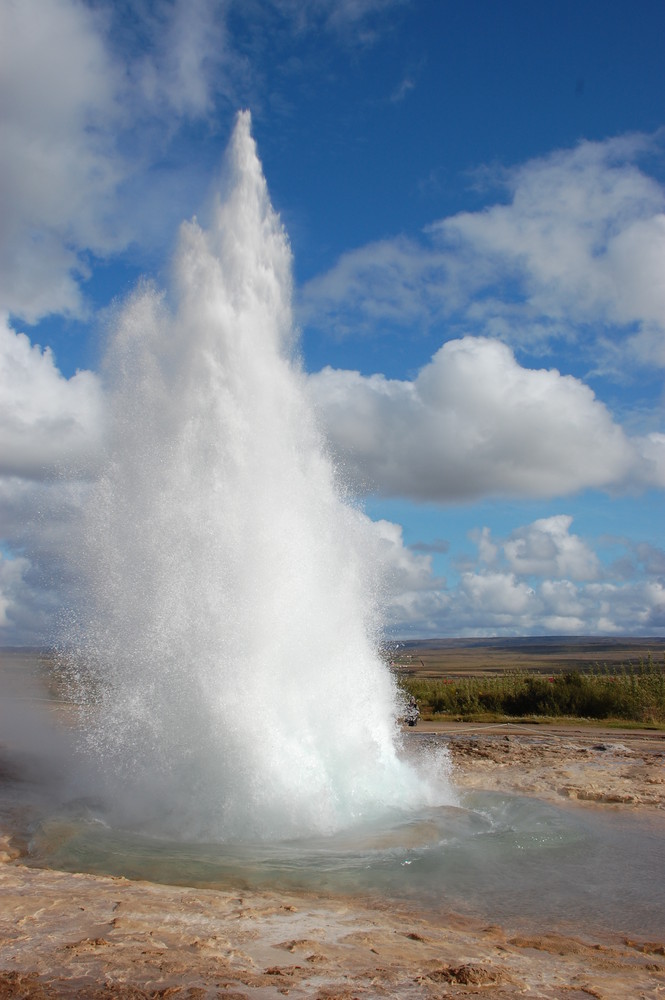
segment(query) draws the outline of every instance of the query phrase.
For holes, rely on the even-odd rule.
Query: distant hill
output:
[[[392,662],[406,672],[426,676],[438,676],[468,673],[473,674],[498,673],[510,670],[520,670],[541,673],[554,673],[570,670],[589,670],[598,667],[618,668],[622,664],[636,666],[650,656],[656,664],[665,663],[665,637],[532,636],[528,637],[467,638],[440,638],[400,641],[392,651]]]

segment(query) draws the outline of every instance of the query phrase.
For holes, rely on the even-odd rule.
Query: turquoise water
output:
[[[239,889],[264,888],[368,896],[409,904],[430,915],[456,913],[512,926],[587,927],[648,936],[661,936],[665,927],[662,880],[665,851],[665,824],[662,819],[558,807],[531,798],[484,792],[461,795],[459,805],[423,810],[416,814],[388,814],[379,822],[331,837],[270,843],[191,844],[146,837],[109,828],[94,811],[44,819],[31,834],[31,861],[38,865],[182,885]]]

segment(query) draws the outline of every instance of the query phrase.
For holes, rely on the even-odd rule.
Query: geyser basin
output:
[[[183,225],[169,295],[142,285],[117,317],[104,366],[109,416],[103,470],[85,500],[80,537],[71,543],[82,598],[68,616],[63,641],[75,701],[83,702],[81,718],[85,749],[98,773],[98,791],[114,824],[187,839],[280,838],[333,832],[392,809],[444,802],[450,794],[418,773],[397,753],[397,688],[377,653],[381,622],[376,533],[370,520],[346,502],[315,422],[297,357],[291,311],[291,261],[287,238],[272,208],[250,131],[249,114],[241,113],[230,143],[222,186],[205,230],[195,221]]]
[[[232,890],[307,891],[336,895],[367,896],[408,905],[425,914],[445,916],[454,913],[507,926],[578,931],[581,926],[660,939],[662,931],[662,825],[648,818],[560,808],[529,798],[480,792],[462,798],[460,806],[423,809],[408,816],[384,814],[382,823],[363,824],[344,834],[275,843],[190,844],[144,837],[115,830],[89,817],[49,818],[32,838],[33,863],[73,871],[110,874],[165,883]]]
[[[458,793],[458,804],[383,810],[382,815],[325,837],[303,835],[292,841],[193,842],[118,828],[104,803],[95,799],[95,774],[84,774],[72,744],[67,706],[52,707],[47,715],[38,664],[7,672],[4,655],[0,670],[0,708],[4,706],[0,763],[4,778],[0,786],[0,828],[30,846],[29,864],[188,885],[218,886],[238,892],[249,886],[274,891],[301,889],[407,903],[419,911],[444,917],[456,912],[491,923],[552,930],[606,929],[659,941],[662,933],[662,885],[664,823],[663,814],[555,806],[535,799],[486,792]],[[419,773],[438,766],[437,756],[427,753],[430,742],[443,743],[443,738],[423,741],[419,733],[407,732],[402,750]]]

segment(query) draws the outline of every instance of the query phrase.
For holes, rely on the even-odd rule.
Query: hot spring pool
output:
[[[29,851],[23,861],[33,866],[143,879],[169,884],[230,889],[280,889],[365,897],[408,905],[429,915],[457,913],[492,923],[578,929],[585,927],[659,939],[665,928],[665,905],[661,880],[665,866],[665,817],[661,814],[549,803],[536,798],[485,791],[464,792],[453,787],[450,804],[416,810],[385,810],[379,818],[336,835],[275,842],[197,843],[157,837],[112,825],[103,806],[76,780],[70,725],[49,725],[50,716],[37,710],[45,698],[41,668],[29,658],[14,665],[5,657],[1,689],[5,707],[0,794],[0,832],[12,828]],[[434,742],[444,747],[445,736]]]
[[[557,928],[588,926],[628,934],[661,936],[665,925],[662,887],[665,824],[658,818],[559,807],[531,798],[486,792],[459,795],[459,805],[425,810],[416,815],[387,815],[382,821],[329,837],[274,843],[190,844],[152,838],[109,828],[100,817],[81,810],[43,818],[30,833],[30,865],[199,887],[293,890],[370,897],[407,904],[432,915],[452,912],[510,926],[556,924]]]

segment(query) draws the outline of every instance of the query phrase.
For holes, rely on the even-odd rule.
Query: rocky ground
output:
[[[487,997],[600,998],[656,997],[665,987],[665,947],[662,941],[599,941],[584,933],[576,938],[553,933],[512,936],[499,926],[474,926],[453,916],[437,926],[409,912],[397,913],[336,900],[297,896],[275,898],[265,894],[236,895],[224,892],[181,889],[128,881],[4,866],[0,876],[2,907],[0,997],[234,998],[312,997],[324,1000],[376,997]]]
[[[560,801],[564,799],[652,809],[665,809],[665,732],[640,730],[622,730],[585,726],[524,725],[468,726],[464,724],[423,722],[415,731],[420,739],[443,738],[448,742],[455,766],[456,782],[462,786],[514,792]]]
[[[406,908],[313,895],[188,889],[24,867],[10,836],[0,846],[5,863],[0,868],[0,998],[216,998],[255,1000],[284,997],[341,1000],[372,998],[530,997],[551,1000],[654,998],[665,995],[665,931],[656,941],[599,935],[586,926],[573,936],[551,929],[529,933],[473,922],[452,913],[435,920]],[[560,800],[576,800],[579,808],[650,811],[658,818],[665,807],[665,734],[574,729],[445,727],[423,724],[408,738],[449,742],[456,781],[462,787],[513,791]]]

